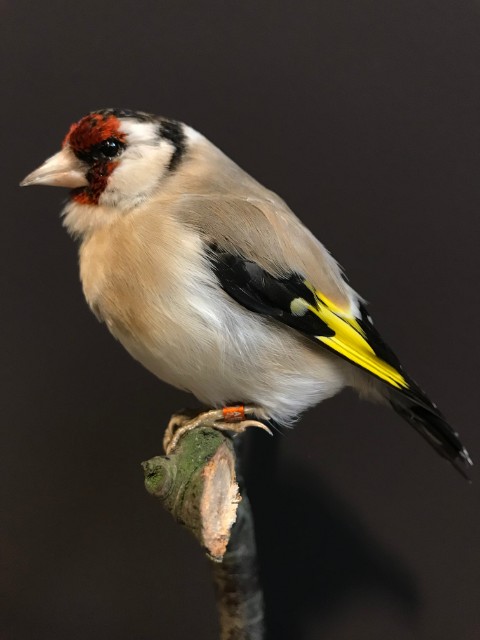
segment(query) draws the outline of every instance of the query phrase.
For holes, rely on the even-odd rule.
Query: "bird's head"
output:
[[[165,177],[172,173],[181,161],[186,150],[186,127],[181,123],[140,112],[114,109],[106,109],[90,113],[71,126],[63,142],[62,149],[46,161],[22,181],[21,186],[42,185],[66,187],[71,189],[71,197],[65,209],[66,224],[73,233],[81,234],[99,218],[101,209],[103,218],[107,218],[109,209],[118,213],[136,208],[149,198]]]

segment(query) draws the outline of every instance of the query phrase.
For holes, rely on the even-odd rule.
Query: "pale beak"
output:
[[[89,185],[86,177],[87,167],[66,147],[48,159],[38,168],[27,176],[20,184],[20,186],[40,185],[44,185],[75,188]]]

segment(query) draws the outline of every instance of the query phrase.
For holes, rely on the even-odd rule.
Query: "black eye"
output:
[[[95,147],[95,154],[101,155],[108,158],[112,158],[118,155],[124,147],[124,146],[120,141],[115,138],[109,138],[102,142]]]

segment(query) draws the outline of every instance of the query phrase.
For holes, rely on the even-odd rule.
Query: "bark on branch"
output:
[[[146,488],[151,494],[160,499],[176,520],[191,530],[212,561],[212,566],[220,618],[221,640],[260,640],[264,637],[263,616],[263,597],[258,581],[253,520],[251,509],[238,475],[239,458],[230,438],[223,433],[211,428],[198,428],[184,435],[171,456],[157,456],[143,463]]]

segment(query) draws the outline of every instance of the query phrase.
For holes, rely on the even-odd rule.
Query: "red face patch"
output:
[[[69,144],[72,148],[74,152],[85,153],[95,146],[108,139],[113,137],[123,142],[125,141],[125,135],[120,132],[120,121],[114,115],[105,115],[94,113],[86,116],[76,123],[72,124],[63,142],[63,146]]]
[[[120,120],[112,114],[92,113],[72,124],[63,142],[63,146],[69,145],[75,154],[90,166],[87,174],[88,186],[76,189],[72,193],[73,200],[81,204],[98,204],[100,197],[107,186],[109,177],[118,164],[116,160],[106,157],[101,154],[97,155],[92,152],[106,141],[113,138],[120,143],[125,143],[125,134],[120,131]]]
[[[77,203],[84,204],[98,204],[99,199],[107,185],[109,177],[119,162],[110,161],[112,162],[97,164],[88,172],[87,176],[89,181],[88,187],[83,187],[73,192],[73,198]]]

